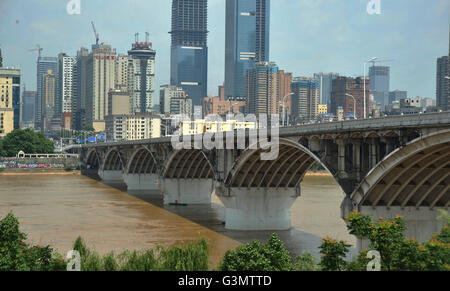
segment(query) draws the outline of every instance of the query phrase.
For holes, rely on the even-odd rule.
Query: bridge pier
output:
[[[388,219],[392,219],[399,215],[405,220],[407,229],[405,234],[407,238],[413,238],[420,242],[424,242],[429,240],[433,236],[441,231],[444,224],[436,219],[440,216],[440,212],[436,209],[431,210],[430,207],[404,207],[406,208],[398,207],[389,207],[379,206],[375,207],[369,206],[362,206],[360,208],[361,213],[367,215],[372,215],[373,220],[382,217]]]
[[[297,197],[300,197],[300,189],[291,188],[285,189],[267,188],[263,189],[251,188],[229,188],[228,193],[222,193],[218,195],[220,200],[222,201],[226,209],[226,229],[247,231],[274,230],[289,230],[291,227],[291,214],[290,210]]]
[[[155,174],[124,174],[123,179],[128,188],[128,190],[135,191],[159,191],[159,175]]]
[[[211,197],[214,187],[214,179],[184,179],[170,178],[166,178],[161,180],[160,185],[160,189],[163,194],[164,200],[164,205],[173,204],[211,204]]]
[[[122,182],[123,180],[122,175],[122,171],[117,171],[103,170],[99,170],[98,173],[99,177],[105,182]]]

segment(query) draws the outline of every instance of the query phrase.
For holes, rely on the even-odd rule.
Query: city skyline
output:
[[[310,76],[319,72],[335,72],[348,76],[363,76],[363,61],[373,56],[395,60],[391,64],[391,89],[409,90],[410,96],[435,97],[436,88],[435,75],[436,59],[448,53],[448,13],[450,5],[447,1],[420,2],[398,1],[391,3],[384,1],[381,15],[369,15],[366,11],[366,1],[352,1],[346,4],[335,1],[299,1],[285,0],[271,2],[271,48],[270,61],[276,62],[280,67],[296,76]],[[171,1],[157,1],[150,3],[136,0],[127,5],[122,1],[116,1],[105,7],[98,1],[82,1],[81,15],[68,15],[66,11],[66,1],[26,1],[13,1],[3,1],[0,8],[2,12],[0,25],[9,29],[0,31],[0,37],[5,67],[20,66],[23,77],[22,84],[31,89],[36,89],[35,75],[37,54],[27,51],[38,43],[44,48],[43,55],[54,57],[63,52],[74,57],[80,46],[89,47],[95,40],[90,24],[91,19],[95,22],[102,42],[110,44],[120,53],[126,53],[135,31],[148,30],[158,56],[157,60],[156,89],[161,85],[170,83],[170,49]],[[216,95],[217,88],[224,80],[225,46],[225,0],[214,0],[208,4],[209,56],[208,95]],[[102,17],[95,14],[103,10]],[[423,46],[431,41],[434,45]],[[346,20],[340,20],[344,14]],[[24,5],[29,8],[23,10]]]

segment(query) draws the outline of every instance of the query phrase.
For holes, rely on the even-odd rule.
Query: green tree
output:
[[[276,234],[274,233],[267,244],[262,244],[257,240],[239,247],[233,251],[228,251],[225,256],[219,267],[220,271],[290,271],[295,270],[295,266],[292,263],[289,252],[285,249],[284,245]]]
[[[32,154],[37,153],[41,154],[52,153],[54,152],[54,146],[53,142],[45,137],[42,132],[35,133],[33,130],[29,129],[22,130],[20,129],[14,131],[10,133],[1,141],[0,150],[0,156],[13,157],[19,152],[21,151]]]
[[[368,216],[354,211],[347,219],[348,225],[350,232],[360,238],[365,238],[370,240],[369,249],[376,250],[381,254],[381,264],[382,270],[389,271],[437,271],[450,270],[450,233],[448,213],[444,212],[440,219],[447,223],[443,228],[441,232],[437,234],[428,242],[421,244],[414,240],[405,238],[406,225],[403,218],[398,216],[390,220],[380,218],[375,222]],[[365,256],[366,250],[365,253],[361,252],[359,258],[348,266],[348,270],[364,270],[367,264]]]
[[[321,255],[321,259],[320,266],[322,270],[329,271],[344,271],[347,267],[347,263],[345,259],[349,251],[350,245],[343,241],[337,241],[331,238],[326,238],[322,240],[322,244],[319,247]]]
[[[320,269],[318,268],[316,260],[310,252],[305,252],[304,254],[297,257],[295,261],[295,270],[298,271],[317,271]]]
[[[27,235],[19,231],[19,220],[10,212],[4,219],[0,220],[0,271],[45,271],[60,270],[65,268],[65,263],[58,256],[54,256],[53,251],[49,246],[44,247],[36,246],[28,246],[25,242]]]

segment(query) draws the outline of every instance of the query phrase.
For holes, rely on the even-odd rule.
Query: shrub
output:
[[[220,271],[290,271],[295,270],[295,266],[292,264],[290,255],[277,235],[273,234],[268,243],[264,245],[258,241],[254,241],[248,244],[239,247],[234,251],[228,251],[225,256],[219,267]]]

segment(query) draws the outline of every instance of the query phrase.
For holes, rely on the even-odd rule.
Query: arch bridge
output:
[[[301,184],[308,170],[317,163],[327,169],[341,187],[345,195],[342,205],[342,216],[346,217],[351,211],[357,210],[366,213],[389,218],[398,214],[405,216],[411,236],[423,241],[439,230],[440,226],[436,219],[438,209],[450,207],[450,112],[439,113],[308,125],[283,128],[267,135],[261,134],[256,141],[248,131],[230,133],[231,141],[222,136],[207,137],[216,143],[215,149],[197,143],[207,136],[184,136],[181,141],[190,146],[180,149],[172,144],[171,138],[110,143],[82,146],[79,150],[83,167],[83,173],[100,176],[103,180],[125,182],[130,190],[159,190],[165,204],[176,203],[199,204],[211,202],[211,196],[214,192],[226,206],[226,228],[237,230],[285,230],[291,227],[290,209],[294,201],[301,196]],[[276,152],[272,159],[262,158],[270,153]],[[245,137],[245,145],[238,137]]]

